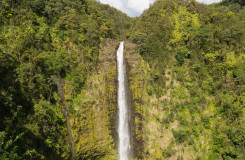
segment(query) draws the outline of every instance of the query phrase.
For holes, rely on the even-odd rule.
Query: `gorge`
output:
[[[132,18],[110,6],[102,4],[94,0],[1,0],[0,5],[0,111],[0,159],[20,160],[18,159],[99,160],[159,159],[174,160],[245,160],[245,21],[244,17],[245,13],[244,2],[240,0],[224,0],[218,4],[207,5],[199,3],[195,0],[157,0],[138,17]]]

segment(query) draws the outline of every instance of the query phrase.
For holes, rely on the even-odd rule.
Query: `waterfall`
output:
[[[119,48],[117,52],[117,56],[118,82],[118,116],[119,122],[118,126],[119,146],[119,151],[118,149],[119,155],[119,159],[122,160],[127,160],[129,159],[130,151],[130,142],[129,125],[128,108],[127,104],[125,79],[126,72],[126,68],[124,62],[124,42],[121,42]]]

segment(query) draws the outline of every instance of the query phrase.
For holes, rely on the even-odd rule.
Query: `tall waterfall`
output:
[[[125,43],[121,42],[119,48],[117,52],[117,56],[118,82],[119,83],[118,88],[118,103],[119,123],[118,127],[119,141],[119,159],[122,160],[127,160],[129,159],[130,149],[130,142],[129,125],[128,108],[127,104],[126,91],[125,79],[126,69],[124,62],[124,44]]]

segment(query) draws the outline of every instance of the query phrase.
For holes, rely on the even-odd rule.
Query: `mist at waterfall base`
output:
[[[125,43],[121,42],[117,52],[117,59],[118,79],[118,117],[119,121],[118,126],[119,146],[118,147],[119,159],[122,160],[128,160],[130,157],[130,142],[129,125],[128,108],[127,104],[126,91],[125,79],[126,69],[124,63],[124,44]]]

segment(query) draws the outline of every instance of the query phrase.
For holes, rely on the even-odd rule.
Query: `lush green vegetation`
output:
[[[244,2],[239,0],[225,0],[221,3],[210,5],[199,4],[194,0],[158,0],[138,18],[130,18],[115,9],[92,0],[1,0],[0,5],[0,109],[1,115],[0,120],[0,159],[69,159],[73,157],[77,159],[117,159],[116,145],[114,144],[116,125],[116,71],[115,50],[120,41],[104,39],[130,39],[125,44],[125,49],[128,71],[130,92],[133,104],[134,136],[135,153],[139,158],[150,159],[225,159],[245,159],[245,27],[245,13]]]
[[[189,1],[167,0],[159,0],[152,5],[149,10],[145,11],[137,21],[136,26],[130,35],[133,40],[138,44],[140,53],[144,59],[150,66],[150,72],[148,72],[147,87],[147,95],[145,109],[146,113],[145,118],[145,147],[146,159],[151,158],[195,159],[245,159],[245,139],[245,130],[244,126],[245,118],[245,46],[245,9],[242,5],[242,1],[225,1],[219,4],[208,5],[200,4],[193,0]]]
[[[126,31],[130,28],[131,19],[119,11],[106,5],[103,5],[95,1],[85,0],[2,0],[0,4],[0,104],[1,115],[0,120],[0,159],[68,159],[72,156],[69,141],[72,142],[72,136],[68,141],[68,134],[73,136],[74,143],[74,147],[78,149],[77,155],[79,159],[102,157],[107,154],[108,146],[101,149],[93,143],[93,147],[89,146],[87,142],[78,142],[78,139],[87,139],[92,142],[87,133],[92,132],[91,128],[93,117],[95,111],[85,107],[91,106],[90,102],[87,98],[87,106],[81,106],[77,105],[82,101],[86,104],[82,98],[78,101],[78,97],[87,89],[92,89],[92,87],[88,88],[88,82],[92,73],[97,72],[99,57],[99,49],[101,41],[106,38],[114,39],[118,38],[122,39],[126,35]],[[71,122],[80,122],[73,119],[80,115],[82,119],[80,124],[82,129],[76,130],[80,126],[74,127]],[[98,139],[93,138],[99,142],[107,138],[104,134],[100,134],[105,137]],[[87,149],[79,150],[83,145],[87,146]],[[101,147],[104,144],[97,144]],[[69,123],[71,126],[71,132],[69,127]]]

